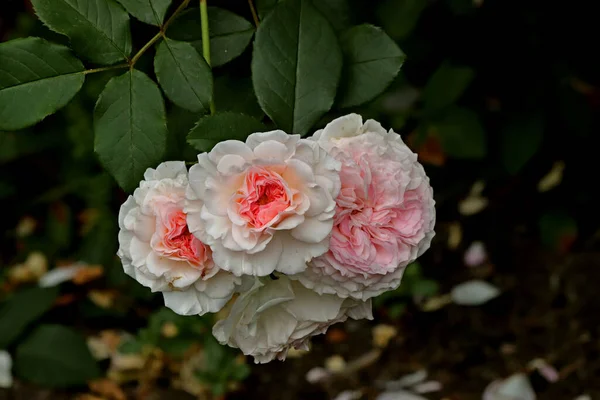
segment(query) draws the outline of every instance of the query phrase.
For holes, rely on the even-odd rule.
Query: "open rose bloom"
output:
[[[219,269],[213,262],[211,249],[189,232],[184,211],[185,199],[185,192],[188,183],[187,170],[183,162],[166,162],[159,165],[157,169],[148,169],[141,184],[122,206],[119,215],[119,239],[120,247],[118,253],[126,273],[154,292],[163,292],[165,304],[179,314],[192,315],[219,311],[231,297],[239,278]]]
[[[326,254],[311,261],[306,271],[293,277],[317,292],[361,299],[367,299],[398,287],[405,267],[428,249],[434,235],[435,213],[433,193],[423,167],[417,161],[417,157],[393,130],[387,131],[376,121],[370,120],[363,124],[361,117],[355,113],[333,120],[322,130],[315,133],[312,139],[343,164],[340,175],[342,187],[337,199],[335,222],[330,241],[330,249]]]
[[[217,144],[212,151],[198,156],[198,164],[190,168],[190,198],[198,202],[193,211],[190,207],[187,220],[194,234],[212,249],[214,261],[222,268],[238,276],[246,275],[265,276],[275,271],[290,274],[302,272],[306,267],[307,262],[327,251],[335,210],[335,200],[340,188],[339,172],[340,164],[314,142],[280,131],[251,134],[245,143],[238,141],[227,141]]]
[[[208,153],[201,154],[188,172],[183,162],[167,162],[147,171],[139,187],[122,206],[119,216],[119,253],[126,273],[151,290],[162,292],[167,306],[182,315],[200,315],[221,310],[229,301],[228,315],[214,326],[213,333],[220,342],[240,349],[260,363],[284,359],[291,348],[307,348],[311,337],[325,332],[329,326],[347,319],[372,319],[371,298],[399,286],[405,267],[427,250],[434,235],[435,213],[433,195],[429,180],[414,154],[394,131],[387,131],[374,120],[363,122],[359,115],[352,114],[336,119],[309,139],[279,131],[253,133],[245,142],[232,140],[219,143]]]

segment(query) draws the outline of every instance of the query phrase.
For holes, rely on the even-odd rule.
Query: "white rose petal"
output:
[[[388,391],[392,391],[398,389],[406,388],[420,383],[426,380],[428,375],[426,370],[422,369],[406,375],[397,380],[393,381],[386,382],[385,386]]]
[[[483,396],[483,400],[536,400],[536,395],[532,388],[526,375],[522,374],[515,374],[503,380],[498,380],[491,383],[485,390]]]
[[[13,383],[12,372],[11,373],[12,367],[12,358],[10,354],[4,350],[0,350],[0,388],[8,388],[12,387]]]
[[[296,282],[290,280],[285,276],[281,276],[276,280],[265,278],[256,278],[254,285],[250,290],[240,295],[235,301],[228,316],[223,320],[218,321],[213,328],[213,334],[221,344],[227,344],[232,347],[238,347],[244,354],[253,356],[256,363],[265,363],[277,359],[284,360],[290,348],[307,348],[310,337],[324,333],[332,324],[345,321],[349,316],[354,319],[365,318],[372,319],[370,302],[364,302],[351,299],[345,299],[330,295],[320,295]]]
[[[399,390],[392,392],[385,392],[379,395],[375,400],[427,400],[426,398],[405,390]]]
[[[487,253],[484,244],[480,241],[474,241],[469,247],[466,251],[464,255],[464,262],[467,266],[471,267],[475,267],[479,266],[485,262],[487,258]]]
[[[496,287],[484,281],[478,280],[473,280],[458,285],[453,288],[450,294],[452,300],[455,304],[462,305],[475,306],[483,304],[496,297],[500,294],[500,290]]]
[[[57,286],[65,282],[71,281],[78,272],[86,267],[84,263],[79,263],[70,266],[54,268],[46,273],[39,279],[38,284],[41,287],[50,287]]]
[[[334,400],[359,400],[362,398],[362,394],[364,394],[360,391],[357,391],[347,390],[340,393],[336,396]]]

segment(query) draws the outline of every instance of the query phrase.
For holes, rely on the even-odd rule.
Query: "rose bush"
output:
[[[198,163],[190,168],[190,190],[188,196],[190,203],[187,218],[193,234],[212,249],[214,260],[220,268],[232,272],[235,276],[247,275],[266,276],[275,271],[290,274],[298,273],[304,270],[307,262],[327,251],[335,210],[335,200],[340,188],[339,172],[340,164],[315,142],[278,131],[251,134],[245,142],[229,140],[217,144],[210,153],[203,153],[198,156]]]
[[[333,121],[313,135],[312,139],[341,162],[341,191],[336,200],[336,214],[328,253],[312,260],[305,271],[292,277],[317,292],[361,299],[367,299],[398,287],[405,267],[428,249],[434,235],[435,213],[433,193],[423,167],[417,161],[417,155],[410,150],[393,130],[387,131],[376,121],[368,120],[363,124],[361,115],[351,114]]]
[[[162,292],[167,306],[179,314],[192,315],[219,311],[231,297],[239,278],[217,267],[213,261],[211,249],[195,237],[188,229],[184,210],[185,202],[185,193],[188,183],[187,170],[184,162],[164,162],[156,168],[147,170],[139,186],[121,207],[119,214],[119,241],[120,247],[118,253],[126,273],[154,292]]]

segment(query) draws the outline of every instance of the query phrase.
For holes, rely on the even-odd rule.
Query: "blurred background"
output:
[[[600,276],[600,193],[597,189],[600,101],[600,58],[596,56],[598,30],[592,1],[552,2],[528,0],[353,0],[331,2],[342,10],[332,24],[340,31],[351,24],[366,22],[382,27],[408,56],[401,72],[385,93],[367,105],[326,116],[320,125],[352,110],[394,129],[417,152],[431,179],[437,203],[437,234],[430,250],[407,270],[401,288],[375,299],[374,321],[353,321],[330,328],[327,334],[314,339],[311,353],[292,352],[287,361],[255,366],[234,350],[218,345],[211,336],[212,317],[183,318],[162,307],[162,299],[125,275],[117,257],[117,212],[126,195],[100,166],[93,151],[92,112],[95,100],[113,72],[89,75],[82,91],[64,109],[28,130],[0,133],[0,400],[247,399],[368,399],[391,400],[443,399],[481,399],[487,387],[487,400],[530,400],[534,390],[539,399],[600,399],[600,298],[597,287]],[[217,106],[264,118],[251,90],[249,47],[241,57],[215,71]],[[49,31],[36,19],[27,0],[0,1],[0,41],[35,35],[66,44],[65,38]],[[169,111],[170,157],[194,160],[194,152],[185,147],[185,134],[200,116],[173,107]],[[208,3],[232,10],[252,21],[246,0],[221,0]],[[139,49],[154,33],[149,27],[132,19],[135,45]],[[150,51],[136,65],[152,74],[152,55]],[[497,397],[506,385],[518,388],[515,397]],[[259,10],[273,1],[257,1]]]

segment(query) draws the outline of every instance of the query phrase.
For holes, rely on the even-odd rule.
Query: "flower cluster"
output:
[[[359,115],[351,114],[335,120],[306,140],[280,131],[254,133],[244,142],[232,140],[219,143],[208,153],[199,154],[197,163],[188,170],[183,162],[167,162],[147,171],[141,184],[122,206],[119,215],[119,255],[126,273],[154,292],[162,292],[166,306],[183,315],[200,315],[221,310],[228,303],[228,316],[214,325],[213,334],[221,343],[237,347],[260,363],[285,358],[289,348],[307,348],[311,336],[323,333],[333,324],[348,319],[372,319],[371,298],[399,286],[404,268],[427,250],[434,235],[435,213],[433,195],[428,179],[416,156],[392,130],[387,131],[375,120],[363,121]]]

